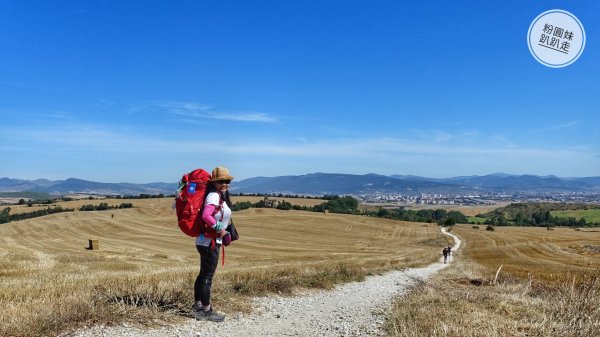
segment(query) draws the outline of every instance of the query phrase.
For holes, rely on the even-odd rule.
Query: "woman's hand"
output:
[[[225,225],[221,222],[220,221],[218,222],[212,227],[216,232],[220,232],[225,229]]]
[[[224,237],[227,233],[228,232],[224,229],[223,229],[219,232],[219,236],[222,237]]]

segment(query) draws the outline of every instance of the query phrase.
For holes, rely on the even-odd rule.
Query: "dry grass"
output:
[[[600,253],[590,253],[584,246],[598,244],[599,237],[596,232],[583,233],[565,229],[552,231],[536,228],[499,228],[494,232],[473,229],[467,226],[456,226],[453,232],[461,237],[464,245],[453,264],[432,279],[425,282],[417,282],[405,297],[398,299],[386,325],[388,336],[584,336],[600,336],[600,273],[598,269]],[[491,286],[500,265],[504,265],[495,285]]]
[[[579,274],[568,277],[560,284],[547,285],[534,280],[524,280],[502,275],[496,285],[490,286],[495,273],[487,273],[478,266],[461,261],[456,265],[445,270],[434,278],[424,282],[417,282],[406,297],[402,298],[395,303],[390,319],[386,323],[387,336],[443,336],[447,337],[504,336],[573,336],[587,337],[600,335],[600,273],[590,274]]]
[[[130,322],[148,324],[161,320],[177,320],[186,315],[193,298],[192,288],[199,262],[192,238],[184,236],[177,227],[171,198],[160,199],[118,200],[114,202],[132,202],[136,208],[93,212],[63,213],[0,225],[0,336],[28,336],[53,335],[87,324]],[[358,216],[264,209],[252,209],[235,213],[234,218],[242,238],[226,250],[226,267],[219,267],[214,285],[214,305],[227,312],[249,311],[248,297],[274,292],[290,293],[299,288],[330,288],[336,283],[362,279],[366,275],[387,270],[427,264],[438,259],[438,248],[447,242],[436,225],[408,223]],[[87,251],[87,239],[99,239],[101,251]],[[83,200],[61,203],[64,208],[91,202]]]
[[[522,278],[526,278],[530,275],[536,279],[543,280],[547,282],[562,281],[561,276],[566,273],[585,273],[592,270],[600,270],[600,232],[575,231],[569,228],[556,228],[552,230],[536,227],[498,227],[492,232],[481,229],[475,229],[468,225],[460,225],[455,227],[453,232],[464,240],[466,246],[462,254],[466,258],[494,271],[503,264],[503,271]]]
[[[311,207],[327,202],[327,200],[321,199],[294,198],[276,197],[267,197],[271,200],[286,201],[292,203],[293,205],[306,206]],[[265,198],[261,196],[232,196],[231,199],[233,203],[240,202],[248,202],[255,203],[260,201]]]

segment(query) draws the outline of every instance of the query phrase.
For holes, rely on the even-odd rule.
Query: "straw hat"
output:
[[[211,178],[210,180],[211,182],[223,180],[232,180],[235,178],[234,177],[230,175],[228,169],[224,167],[217,167],[212,170]]]

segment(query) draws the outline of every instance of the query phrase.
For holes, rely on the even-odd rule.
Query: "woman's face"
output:
[[[228,187],[229,187],[230,181],[228,180],[218,180],[220,181],[215,181],[214,183],[217,190],[223,192],[227,191]]]

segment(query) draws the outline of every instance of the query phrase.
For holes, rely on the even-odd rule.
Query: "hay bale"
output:
[[[88,242],[89,246],[85,249],[92,250],[100,250],[99,241],[100,240],[94,239],[89,239]]]

